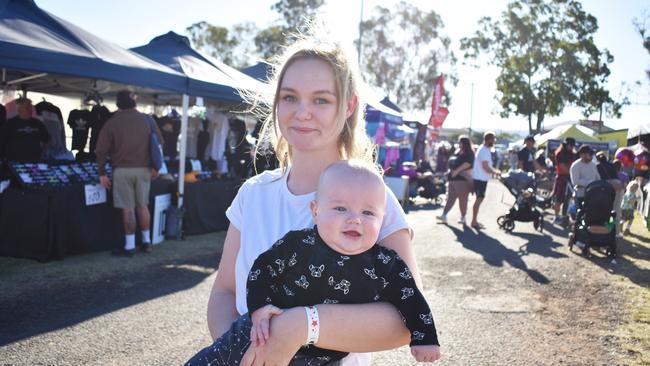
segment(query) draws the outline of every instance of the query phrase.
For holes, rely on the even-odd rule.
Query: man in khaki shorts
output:
[[[147,253],[152,251],[150,236],[150,214],[148,209],[150,185],[151,178],[155,177],[158,173],[150,167],[149,143],[151,130],[147,115],[135,110],[136,104],[134,97],[130,91],[124,90],[117,93],[117,104],[118,110],[105,124],[101,130],[95,151],[100,177],[100,184],[106,188],[113,190],[113,202],[115,207],[122,209],[125,238],[125,247],[113,251],[113,255],[131,257],[136,253],[135,245],[136,215],[140,225],[142,238],[142,250]],[[107,156],[110,156],[113,169],[113,182],[106,176],[105,165]],[[156,126],[156,132],[161,142],[161,133]]]

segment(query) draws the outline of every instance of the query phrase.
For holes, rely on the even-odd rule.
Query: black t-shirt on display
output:
[[[177,145],[178,137],[180,133],[180,121],[176,119],[168,117],[161,117],[156,120],[162,136],[163,140],[163,155],[170,160],[175,160],[177,156]]]
[[[0,105],[0,127],[2,127],[6,121],[6,109],[1,103]]]
[[[464,163],[468,163],[470,166],[467,170],[471,170],[473,167],[475,157],[473,153],[469,153],[465,154],[459,152],[451,156],[448,161],[449,169],[452,170],[456,169]],[[463,176],[459,174],[452,178],[451,171],[448,176],[448,179],[453,181],[462,180],[467,180]]]
[[[71,150],[83,151],[85,149],[88,138],[89,129],[94,123],[93,114],[88,110],[72,110],[69,115],[67,123],[72,130],[72,145]]]
[[[99,135],[100,131],[107,120],[110,119],[113,114],[109,111],[107,107],[97,105],[92,108],[91,113],[91,118],[92,126],[91,124],[90,148],[90,152],[94,153]]]
[[[8,120],[2,127],[0,135],[0,150],[3,157],[10,161],[31,162],[40,160],[43,156],[43,149],[41,144],[49,142],[50,138],[49,134],[46,128],[39,119],[31,118],[24,120],[17,116]]]
[[[525,147],[518,152],[518,160],[523,162],[523,170],[527,172],[534,172],[535,170],[534,162],[535,160],[534,153],[535,152]]]

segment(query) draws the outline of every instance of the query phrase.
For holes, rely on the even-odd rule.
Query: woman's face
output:
[[[337,145],[336,123],[338,100],[333,72],[330,66],[322,60],[312,58],[295,60],[286,70],[281,85],[277,111],[280,130],[282,134],[294,151],[325,151],[329,152],[338,150]]]

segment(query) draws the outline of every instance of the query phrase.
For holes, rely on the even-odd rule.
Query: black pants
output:
[[[205,348],[192,357],[185,365],[190,366],[206,365],[207,366],[238,366],[251,343],[250,336],[250,332],[252,325],[249,314],[245,314],[232,323],[230,330],[216,340],[212,345]],[[299,351],[294,357],[288,366],[337,366],[341,364],[339,360],[332,361],[328,358],[324,357],[316,357],[305,355],[301,355]]]

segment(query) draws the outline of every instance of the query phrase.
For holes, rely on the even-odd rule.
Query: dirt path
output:
[[[613,365],[630,363],[619,344],[624,296],[610,271],[617,268],[603,258],[586,259],[568,251],[562,231],[547,224],[550,230],[541,234],[533,231],[532,224],[518,223],[513,234],[502,233],[496,226],[495,219],[509,208],[501,202],[504,191],[497,182],[491,182],[481,217],[486,229],[480,233],[456,223],[457,207],[451,212],[449,226],[434,224],[439,208],[423,206],[409,213],[408,218],[416,233],[415,243],[419,264],[440,334],[444,357],[440,365]],[[208,341],[205,319],[205,306],[217,263],[218,243],[224,234],[191,238],[187,242],[167,243],[148,258],[139,256],[126,263],[102,253],[46,264],[0,259],[0,351],[0,364],[23,365],[45,364],[60,365],[159,365],[180,364]],[[406,346],[397,350],[375,354],[373,365],[415,365]]]

